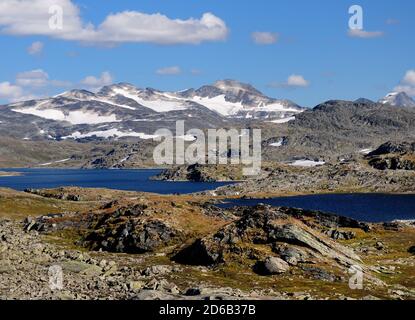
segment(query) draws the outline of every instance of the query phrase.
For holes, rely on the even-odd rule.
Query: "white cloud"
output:
[[[81,85],[82,84],[86,86],[92,90],[96,90],[100,88],[101,87],[109,85],[113,83],[113,78],[111,74],[107,71],[101,73],[100,77],[90,76],[88,76],[81,81]]]
[[[255,43],[261,45],[268,45],[276,43],[278,40],[279,35],[277,33],[265,32],[253,32],[251,35],[252,38]]]
[[[33,55],[37,55],[43,52],[44,44],[42,42],[38,41],[35,42],[33,42],[27,49],[28,54]]]
[[[181,68],[177,66],[172,66],[170,67],[162,68],[157,70],[156,73],[159,75],[177,75],[181,73]]]
[[[292,74],[294,75],[289,76],[287,80],[287,86],[294,87],[305,87],[309,86],[309,81],[305,80],[303,76],[302,75],[298,75]]]
[[[0,99],[5,99],[11,101],[18,99],[22,96],[23,90],[18,86],[14,85],[9,82],[0,82]]]
[[[408,85],[415,86],[415,70],[408,70],[405,75],[402,81],[403,83]]]
[[[28,87],[40,87],[45,86],[48,84],[49,76],[46,72],[41,69],[35,69],[37,70],[33,70],[19,73],[16,76],[16,82],[19,86]]]
[[[269,87],[276,88],[298,88],[303,87],[301,88],[307,87],[310,85],[310,81],[306,80],[302,75],[300,75],[293,74],[289,76],[285,82],[276,82],[269,84]]]
[[[63,87],[67,88],[72,86],[72,82],[49,79],[48,73],[41,69],[27,71],[18,73],[13,84],[9,82],[2,82],[0,90],[0,99],[8,100],[12,102],[36,99],[47,95],[48,92],[51,87]]]
[[[404,92],[411,96],[415,96],[415,69],[411,70],[408,70],[405,75],[403,79],[401,81],[399,85],[394,88],[394,91],[400,92]]]
[[[348,33],[350,37],[361,38],[378,38],[383,36],[385,34],[381,31],[368,31],[356,29],[350,29]]]
[[[161,44],[198,44],[205,41],[216,41],[225,40],[228,34],[228,29],[225,22],[211,13],[204,13],[200,19],[190,18],[186,20],[172,19],[159,13],[147,14],[135,11],[126,11],[108,15],[101,24],[97,26],[82,21],[79,8],[70,0],[1,0],[0,5],[0,33],[12,35],[42,35],[64,40],[77,41],[91,44],[112,45],[128,42],[145,42]],[[62,8],[63,18],[63,28],[51,28],[48,23],[53,15],[49,13],[49,7],[58,6]]]

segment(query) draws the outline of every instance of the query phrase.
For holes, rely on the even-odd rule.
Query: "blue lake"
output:
[[[260,203],[268,204],[273,206],[292,207],[311,210],[317,210],[332,213],[349,217],[357,220],[369,222],[380,222],[398,220],[411,220],[415,219],[415,195],[368,194],[329,194],[325,195],[314,195],[287,197],[283,197],[268,199],[246,199],[230,200],[219,206],[225,208],[236,206],[254,206]]]
[[[204,183],[151,181],[151,177],[157,175],[162,170],[88,170],[66,169],[0,169],[0,171],[20,172],[24,175],[12,177],[0,177],[0,187],[12,188],[18,190],[23,190],[27,188],[53,188],[65,186],[74,186],[92,188],[105,188],[121,190],[147,192],[163,194],[184,194],[215,189],[229,183]],[[275,206],[293,207],[312,210],[318,210],[346,216],[362,221],[373,222],[389,221],[398,219],[407,220],[415,219],[415,195],[365,194],[328,194],[326,195],[315,195],[288,197],[283,197],[268,199],[246,199],[230,200],[218,206],[225,208],[236,206],[252,206],[263,203]]]
[[[90,188],[105,188],[121,190],[147,192],[163,194],[184,194],[215,189],[227,183],[205,183],[153,181],[149,179],[162,171],[160,170],[88,170],[66,169],[18,169],[0,169],[0,171],[15,172],[20,172],[24,175],[11,177],[0,177],[0,187],[5,187],[19,190],[23,190],[27,188],[53,188],[65,186],[74,186]]]

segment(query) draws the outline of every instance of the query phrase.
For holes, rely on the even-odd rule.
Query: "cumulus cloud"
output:
[[[14,101],[18,99],[22,96],[23,90],[18,86],[14,85],[9,82],[0,82],[0,99],[5,99],[9,101]]]
[[[81,84],[86,86],[87,87],[92,90],[96,90],[104,86],[105,86],[109,85],[113,83],[113,78],[111,74],[107,71],[104,72],[103,71],[99,77],[92,76],[88,76],[84,78],[81,82]]]
[[[293,74],[288,77],[286,81],[281,83],[282,82],[277,83],[277,82],[272,83],[268,86],[275,88],[304,88],[309,86],[310,85],[310,81],[306,80],[303,75],[300,75]]]
[[[36,69],[18,73],[15,78],[14,84],[8,81],[1,83],[0,94],[0,99],[11,102],[27,100],[36,99],[42,96],[47,96],[49,91],[53,88],[59,87],[64,88],[68,88],[72,86],[72,82],[52,79],[50,79],[48,73],[41,69]]]
[[[127,42],[144,42],[162,44],[197,44],[207,41],[218,41],[225,40],[228,34],[228,28],[223,20],[211,13],[204,13],[200,19],[190,18],[186,20],[172,19],[160,13],[148,14],[135,11],[126,11],[108,15],[100,25],[95,25],[82,21],[79,8],[70,0],[1,0],[0,5],[0,33],[12,35],[41,35],[64,40],[77,41],[89,44],[114,45]],[[59,25],[58,21],[62,21],[62,26]]]
[[[172,67],[167,67],[156,70],[156,73],[159,75],[177,75],[181,73],[182,72],[180,67],[176,66],[170,66]]]
[[[252,39],[256,44],[263,45],[270,45],[276,43],[278,40],[279,35],[277,33],[265,32],[253,32],[251,35]]]
[[[415,69],[411,69],[413,70],[408,70],[398,86],[397,86],[393,89],[398,92],[404,92],[411,96],[415,96]]]
[[[46,72],[41,69],[35,69],[37,70],[33,70],[19,73],[16,76],[16,84],[20,86],[27,87],[40,87],[45,86],[48,84],[49,76]]]
[[[359,38],[378,38],[383,36],[385,34],[381,31],[368,31],[357,29],[350,29],[348,33],[350,37]]]
[[[42,42],[38,41],[34,42],[27,48],[27,50],[28,54],[33,55],[37,55],[42,53],[44,46],[44,44]]]
[[[296,87],[305,87],[309,86],[309,81],[305,80],[303,76],[302,75],[298,75],[292,74],[294,75],[289,76],[287,81],[287,85],[289,86]]]

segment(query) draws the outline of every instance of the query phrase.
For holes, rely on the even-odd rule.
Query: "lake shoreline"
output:
[[[1,171],[0,169],[0,178],[3,177],[15,177],[23,175],[21,172],[13,172]]]

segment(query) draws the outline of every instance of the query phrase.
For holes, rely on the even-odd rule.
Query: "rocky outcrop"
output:
[[[415,152],[415,142],[394,142],[390,141],[386,143],[385,143],[380,146],[375,150],[367,155],[370,157],[394,153],[395,154],[404,154],[411,153]]]
[[[324,261],[332,265],[341,265],[346,266],[362,264],[360,258],[351,250],[331,240],[320,232],[311,228],[301,221],[288,214],[286,210],[262,205],[254,208],[245,209],[243,216],[238,220],[226,226],[214,234],[197,240],[190,246],[180,251],[174,258],[178,262],[194,265],[202,265],[209,266],[236,261],[242,263],[248,263],[245,261],[253,261],[256,265],[255,269],[263,272],[267,269],[271,270],[273,265],[275,269],[288,271],[287,266],[310,262],[314,263]],[[269,256],[272,251],[276,256]],[[285,261],[283,265],[280,260]]]
[[[141,253],[152,252],[159,248],[167,246],[180,239],[180,231],[176,230],[166,223],[158,220],[152,220],[144,222],[140,222],[129,219],[119,223],[114,227],[111,221],[106,221],[97,229],[88,234],[84,239],[84,243],[93,250],[102,250],[110,252],[129,253]]]
[[[397,156],[390,156],[386,157],[376,157],[372,159],[367,162],[374,168],[380,170],[415,170],[415,157],[412,161],[412,159],[407,159]]]
[[[369,165],[376,169],[381,170],[415,170],[415,142],[409,143],[411,142],[387,142],[371,153],[367,156]]]
[[[342,231],[334,229],[329,229],[331,230],[328,230],[324,233],[327,235],[331,238],[335,240],[350,240],[355,238],[356,237],[356,233],[351,231]]]
[[[353,193],[357,192],[396,193],[415,192],[415,176],[412,171],[400,170],[377,170],[365,164],[354,162],[349,163],[327,164],[323,166],[312,168],[293,168],[289,166],[284,166],[265,168],[260,175],[256,177],[237,184],[224,186],[214,191],[214,195],[227,196],[254,196],[258,197],[258,194],[272,194],[299,193],[310,194],[336,192],[340,193],[349,192]],[[212,194],[211,191],[203,194]]]
[[[24,192],[33,194],[48,198],[52,198],[62,200],[71,201],[75,201],[75,202],[83,200],[81,196],[79,194],[69,193],[67,192],[65,188],[59,188],[57,189],[56,189],[52,192],[48,192],[48,190],[40,189],[25,189]]]
[[[203,182],[233,181],[239,181],[243,179],[242,174],[242,169],[240,166],[224,165],[206,165],[194,164],[187,166],[180,166],[165,170],[158,175],[152,178],[153,180],[168,181],[180,181]]]

